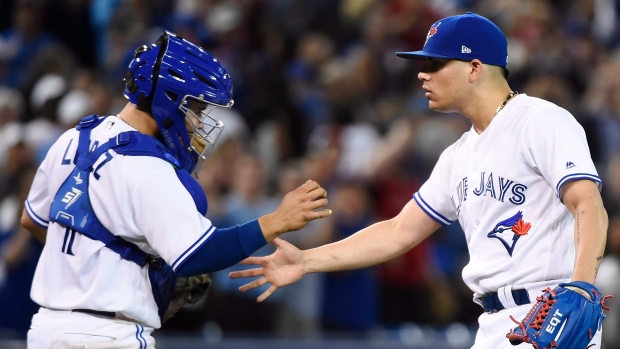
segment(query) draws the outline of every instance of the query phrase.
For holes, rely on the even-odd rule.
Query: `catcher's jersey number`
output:
[[[113,156],[110,151],[106,151],[103,155],[104,155],[104,159],[95,168],[94,166],[93,175],[97,181],[100,179],[100,175],[98,172],[103,166],[113,159]],[[70,165],[74,162],[74,158],[68,158],[69,151],[72,145],[73,139],[71,139],[68,144],[61,161],[61,165]],[[99,141],[94,141],[89,152],[89,153],[95,150],[99,145]]]

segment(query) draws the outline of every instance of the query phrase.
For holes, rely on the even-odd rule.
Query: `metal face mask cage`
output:
[[[197,96],[186,95],[180,103],[179,108],[185,115],[185,122],[190,140],[187,151],[193,154],[196,158],[196,165],[193,174],[197,177],[204,166],[208,157],[211,153],[224,128],[223,122],[214,118],[210,114],[217,108],[230,108],[233,104],[232,100],[228,105],[217,105],[206,101],[203,95]]]

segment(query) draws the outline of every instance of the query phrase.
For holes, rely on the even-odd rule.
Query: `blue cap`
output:
[[[432,25],[427,35],[426,41],[421,51],[403,52],[396,52],[397,56],[410,59],[436,58],[445,59],[458,59],[469,60],[478,59],[485,64],[506,67],[508,58],[506,37],[499,27],[486,18],[471,12],[465,14],[447,17],[438,21]]]

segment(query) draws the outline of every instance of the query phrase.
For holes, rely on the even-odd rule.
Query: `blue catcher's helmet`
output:
[[[137,105],[139,109],[152,115],[157,123],[164,142],[167,147],[180,162],[182,167],[189,172],[199,172],[217,140],[224,126],[222,122],[208,115],[215,107],[228,108],[233,105],[231,78],[221,64],[211,55],[200,47],[169,32],[165,32],[152,46],[143,45],[136,50],[134,58],[130,63],[126,77],[125,97],[131,102]]]

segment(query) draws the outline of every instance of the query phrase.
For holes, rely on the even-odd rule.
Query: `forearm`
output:
[[[211,237],[194,251],[190,257],[175,270],[178,275],[184,277],[203,274],[224,269],[237,263],[251,254],[266,244],[258,222],[254,220],[241,225],[237,225],[233,227],[221,229],[217,229],[212,233]]]
[[[575,225],[574,234],[576,253],[576,257],[572,281],[585,281],[590,283],[594,283],[599,266],[602,260],[606,243],[606,239],[608,226],[608,216],[601,202],[594,200],[589,200],[580,204],[575,213]]]
[[[306,273],[317,272],[326,272],[364,268],[385,262],[405,253],[417,245],[441,226],[424,213],[412,199],[397,217],[390,220],[379,222],[359,231],[353,235],[337,242],[309,250],[303,251],[303,265]]]
[[[30,226],[32,227],[27,227],[27,229],[32,235],[34,237],[40,242],[43,244],[45,244],[47,232],[47,230],[43,228],[36,226]]]
[[[22,213],[21,220],[21,225],[25,228],[38,240],[44,245],[46,240],[47,229],[38,225],[30,218],[25,209],[24,209]]]
[[[270,242],[277,237],[282,234],[286,232],[285,227],[284,229],[283,224],[280,223],[280,219],[275,212],[270,214],[259,217],[257,220],[262,231],[264,237],[267,242]]]
[[[333,243],[309,250],[303,251],[304,268],[306,273],[319,272],[328,272],[363,268],[382,263],[408,250],[411,246],[402,242],[394,237],[395,233],[391,221],[382,221],[368,227],[345,239]]]
[[[22,227],[17,227],[13,236],[9,240],[4,247],[5,261],[7,269],[13,270],[21,266],[24,261],[27,257],[29,253],[30,245],[32,234],[26,229]]]

